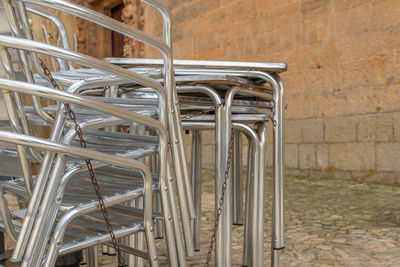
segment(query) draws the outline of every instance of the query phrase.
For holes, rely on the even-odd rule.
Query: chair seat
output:
[[[99,209],[76,218],[68,225],[60,251],[61,255],[65,254],[95,245],[99,243],[103,243],[111,240],[109,233],[102,214]],[[115,205],[107,208],[109,218],[114,230],[115,235],[117,238],[133,234],[139,231],[144,231],[143,220],[143,210],[132,207],[120,205]],[[20,230],[21,226],[21,219],[14,216],[13,223],[17,234]],[[0,219],[0,229],[5,232],[3,221]],[[59,220],[63,214],[59,214],[56,219]]]
[[[110,166],[94,169],[96,179],[98,182],[101,192],[105,202],[118,202],[117,198],[119,194],[124,198],[134,199],[143,195],[143,179],[141,175],[138,171],[130,171]],[[93,186],[88,171],[85,171],[75,174],[67,181],[63,181],[63,186],[65,186],[58,191],[64,190],[64,194],[61,206],[59,210],[65,212],[78,206],[94,204],[97,205],[97,197],[94,191]],[[26,190],[25,182],[21,177],[13,180],[0,182],[0,185],[6,193],[16,196],[20,201],[28,203],[29,195]],[[153,191],[159,191],[159,180],[158,175],[153,174]],[[36,180],[35,176],[32,180]]]

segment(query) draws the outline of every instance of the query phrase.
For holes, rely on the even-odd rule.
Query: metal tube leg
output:
[[[245,194],[246,199],[245,206],[246,204],[245,213],[244,231],[243,254],[243,266],[250,266],[252,253],[251,246],[251,242],[250,224],[251,220],[250,215],[250,208],[251,210],[250,202],[252,202],[251,198],[254,197],[250,189],[251,189],[253,184],[254,178],[254,169],[253,171],[254,165],[253,163],[254,159],[254,148],[250,142],[248,149],[248,162],[247,167],[248,165],[246,184],[246,196]]]
[[[227,266],[231,266],[231,195],[231,183],[228,177],[226,187],[226,191],[219,224],[216,240],[216,254],[215,261],[217,267]],[[216,180],[216,206],[217,208],[221,195],[221,190],[223,186],[229,151],[229,141],[231,133],[231,119],[230,108],[224,105],[223,110],[224,119],[220,121],[221,127],[222,125],[220,139],[217,139],[222,146],[220,156],[220,166],[218,170],[218,174]],[[230,171],[227,175],[231,175]]]
[[[157,258],[155,241],[154,232],[152,226],[149,222],[148,225],[145,226],[145,232],[147,244],[147,249],[149,257],[150,266],[153,267],[158,267],[159,265],[158,256]]]
[[[232,206],[233,204],[232,210],[233,214],[232,215],[232,220],[234,225],[243,225],[243,213],[242,180],[242,170],[241,157],[242,145],[239,131],[233,131],[234,138],[234,142],[232,160]]]
[[[191,219],[195,219],[195,210],[193,198],[191,194],[191,189],[190,180],[188,172],[186,156],[182,133],[183,133],[183,129],[180,114],[179,102],[177,96],[176,92],[172,93],[173,101],[175,105],[176,111],[172,114],[173,120],[175,120],[175,128],[174,136],[175,144],[177,147],[180,161],[179,162],[181,166],[184,181],[185,189],[187,200],[188,207]]]
[[[98,261],[97,250],[97,246],[94,246],[87,249],[87,267],[98,267]]]
[[[274,88],[274,101],[275,105],[273,110],[274,114],[272,124],[273,122],[273,202],[272,209],[273,207],[272,228],[272,246],[273,250],[271,262],[272,266],[278,266],[279,262],[279,253],[275,250],[280,250],[284,248],[284,88],[279,75],[275,74],[273,78],[275,83]]]
[[[169,258],[169,262],[171,266],[178,266],[178,262],[177,255],[175,235],[173,221],[173,215],[171,212],[171,204],[172,200],[169,199],[170,194],[167,192],[174,189],[170,188],[164,179],[160,179],[160,189],[162,201],[163,209],[164,221],[164,225],[166,233],[166,239]],[[167,171],[166,173],[167,177],[170,172],[168,170],[170,167],[167,160]]]
[[[266,149],[266,125],[267,124],[263,123],[258,125],[259,146],[258,175],[257,180],[258,178],[257,208],[256,212],[257,228],[255,238],[257,239],[255,249],[254,247],[255,253],[255,258],[253,262],[255,262],[254,266],[263,266],[264,242],[264,177],[265,171]]]
[[[64,169],[66,160],[66,157],[58,154],[51,172],[49,181],[46,189],[44,193],[41,206],[38,211],[37,217],[31,234],[30,239],[27,245],[27,250],[24,256],[22,264],[23,267],[35,266],[35,262],[41,260],[41,256],[44,252],[49,236],[46,234],[50,234],[49,228],[44,226],[48,225],[52,225],[55,220],[56,211],[55,207],[57,204],[57,202],[53,200],[56,199],[57,192],[57,188],[59,187]]]
[[[129,236],[125,236],[125,237],[119,239],[118,242],[121,244],[129,246],[129,240]],[[120,251],[121,255],[125,261],[125,263],[128,263],[129,264],[128,258],[129,254],[123,251]]]
[[[171,139],[177,141],[178,144],[171,145],[172,148],[176,179],[177,190],[178,194],[179,204],[181,216],[181,220],[183,231],[185,244],[186,254],[189,257],[193,256],[194,252],[193,239],[191,227],[191,217],[195,217],[190,215],[190,210],[188,201],[188,197],[185,186],[185,182],[182,167],[183,169],[183,164],[187,163],[180,161],[179,150],[177,145],[179,144],[179,140],[174,138],[176,130],[170,124]],[[172,115],[173,118],[171,118],[172,124],[176,123],[175,119]],[[191,196],[191,191],[189,193]]]
[[[124,259],[127,259],[128,267],[136,267],[136,258],[138,258],[131,254],[128,254],[126,258]],[[128,235],[127,240],[128,246],[138,248],[136,249],[140,249],[136,246],[136,234],[134,234],[129,236]],[[136,207],[136,200],[131,200],[129,203],[130,206],[132,207]],[[141,250],[143,249],[141,248],[140,248]]]
[[[279,250],[272,248],[271,251],[271,267],[279,267],[279,256],[280,250]]]
[[[159,193],[154,191],[153,196],[153,207],[155,212],[157,212],[162,213],[162,208],[161,197]],[[164,238],[163,227],[163,223],[160,219],[156,221],[155,230],[155,237],[156,239],[160,239]],[[150,158],[150,166],[153,173],[158,173],[158,156],[153,154]]]
[[[249,215],[249,226],[250,246],[250,252],[248,255],[251,261],[248,266],[258,266],[256,261],[257,257],[257,242],[259,233],[257,232],[258,228],[257,214],[258,212],[258,204],[259,196],[258,198],[259,176],[259,148],[254,140],[252,143],[255,145],[254,153],[254,157],[252,160],[253,167],[252,168],[253,172],[252,176],[252,180],[250,188],[250,193],[251,197],[249,199],[250,204]]]
[[[183,245],[181,229],[179,221],[179,217],[177,209],[176,198],[177,193],[176,192],[176,187],[174,183],[174,179],[172,177],[171,171],[168,167],[168,170],[167,177],[169,177],[168,182],[170,189],[169,191],[168,189],[169,197],[169,198],[171,202],[171,210],[173,218],[173,222],[175,237],[176,247],[178,258],[179,266],[186,266],[185,258],[185,254]]]
[[[193,227],[193,236],[194,248],[196,251],[200,251],[200,228],[201,206],[201,134],[198,130],[192,132],[192,147],[191,168],[193,193],[195,207],[196,211],[196,218],[192,221]]]
[[[135,234],[135,236],[136,248],[143,251],[144,249],[144,234],[141,232],[139,232]],[[144,262],[142,258],[140,257],[135,257],[135,261],[136,267],[142,267],[144,264]],[[143,208],[143,198],[139,198],[135,200],[135,204],[137,208]]]
[[[19,120],[16,109],[15,104],[10,91],[2,90],[6,107],[11,127],[14,132],[20,133],[21,129],[19,124]],[[33,184],[29,164],[25,148],[23,146],[17,145],[17,150],[18,156],[23,174],[24,180],[26,184],[27,190],[30,195],[33,191]]]

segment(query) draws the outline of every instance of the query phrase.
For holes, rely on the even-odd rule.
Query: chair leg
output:
[[[151,223],[147,223],[145,226],[145,231],[147,247],[148,254],[149,258],[149,262],[151,267],[157,267],[159,266],[159,262],[158,257],[156,251],[155,239],[153,225],[152,227]]]
[[[182,162],[179,146],[179,139],[174,139],[177,135],[177,126],[174,116],[171,120],[171,134],[170,136],[172,140],[175,140],[172,146],[172,152],[174,163],[174,167],[176,178],[176,183],[179,202],[179,208],[181,215],[181,220],[184,237],[185,247],[187,256],[190,257],[194,255],[193,236],[192,237],[191,224],[191,215],[190,204],[188,199],[192,198],[191,192],[186,192],[186,185],[184,175],[184,170],[186,162]],[[178,140],[178,144],[174,143]],[[187,195],[190,194],[190,196]]]
[[[177,255],[175,235],[173,222],[175,218],[173,216],[171,209],[171,204],[172,200],[170,198],[169,200],[170,194],[167,192],[174,189],[169,187],[169,183],[165,184],[166,181],[164,179],[160,179],[160,190],[161,198],[163,209],[164,220],[164,224],[166,235],[166,239],[169,258],[169,264],[172,266],[178,266],[178,262]],[[168,178],[170,173],[169,167],[170,167],[167,160],[167,172],[166,174]]]
[[[201,206],[201,135],[200,131],[196,130],[192,132],[192,147],[191,164],[192,186],[192,192],[194,199],[194,203],[196,211],[196,219],[192,220],[193,232],[193,237],[194,247],[195,251],[200,251],[200,228]]]
[[[250,142],[248,149],[248,164],[246,184],[245,205],[245,212],[244,231],[243,254],[243,266],[251,266],[251,257],[252,253],[251,244],[251,231],[250,227],[251,221],[250,213],[252,198],[254,197],[252,193],[251,189],[253,185],[254,177],[254,147]]]
[[[271,267],[279,267],[279,254],[280,250],[277,250],[273,248],[271,250]]]
[[[135,234],[135,247],[140,250],[144,250],[144,238],[145,240],[144,234],[143,232],[139,232]],[[142,267],[144,266],[144,262],[143,258],[134,256],[132,255],[135,259],[135,267]],[[143,198],[139,198],[135,200],[135,204],[137,208],[143,208]]]
[[[243,213],[242,180],[242,169],[241,158],[242,144],[239,131],[234,131],[234,142],[232,160],[232,217],[232,221],[234,225],[243,225]]]
[[[171,204],[171,211],[174,219],[173,222],[176,246],[177,253],[179,266],[186,266],[184,248],[182,239],[181,228],[179,220],[178,207],[177,209],[176,198],[176,186],[174,183],[170,169],[168,168],[167,178],[168,177],[169,177],[168,182],[170,190],[168,190],[170,202]]]
[[[87,249],[87,267],[98,267],[98,259],[97,250],[97,246],[94,246]]]
[[[217,267],[231,266],[231,227],[232,223],[231,212],[231,183],[230,178],[227,179],[226,190],[219,225],[216,237],[216,244],[215,263]],[[216,207],[217,209],[221,194],[221,190],[222,190],[225,177],[225,172],[227,168],[227,163],[229,148],[229,144],[231,133],[231,115],[228,107],[224,106],[223,109],[223,115],[224,119],[220,120],[221,130],[217,129],[217,132],[221,132],[220,137],[216,142],[221,144],[221,150],[217,149],[221,152],[218,156],[219,158],[220,166],[217,166],[216,189]],[[228,174],[229,177],[231,175],[231,171]]]
[[[265,171],[266,149],[266,140],[267,128],[265,123],[260,123],[258,127],[259,145],[259,158],[258,162],[259,170],[258,175],[259,173],[258,182],[258,191],[257,195],[258,197],[257,204],[258,202],[257,213],[257,229],[256,233],[258,233],[256,236],[257,240],[256,251],[255,259],[256,263],[254,266],[263,266],[264,242],[264,179]]]

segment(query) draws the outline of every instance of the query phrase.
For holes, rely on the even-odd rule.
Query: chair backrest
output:
[[[174,89],[173,81],[172,58],[172,54],[171,50],[166,43],[161,40],[125,24],[97,12],[69,2],[57,0],[53,1],[42,0],[29,1],[12,1],[12,5],[9,1],[4,2],[5,9],[9,22],[12,34],[17,37],[21,37],[25,36],[28,40],[34,40],[30,26],[25,4],[37,5],[56,10],[68,13],[100,25],[129,37],[150,45],[159,50],[163,56],[165,74],[165,85],[166,93]],[[24,51],[20,51],[21,64],[28,82],[34,83],[34,79],[29,66],[29,59]],[[53,123],[54,121],[51,117],[41,106],[38,99],[33,96],[32,103],[38,115],[48,122]],[[40,66],[37,56],[32,52],[32,63],[36,70],[43,78],[47,78]],[[149,1],[153,5],[161,4],[159,1]],[[19,16],[17,16],[14,7],[18,10]],[[27,7],[31,9],[33,7]]]

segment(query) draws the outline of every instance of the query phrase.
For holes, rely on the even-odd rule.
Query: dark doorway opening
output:
[[[112,57],[123,57],[123,56],[124,36],[121,34],[114,31],[112,31]],[[111,9],[111,17],[117,20],[122,22],[122,10],[124,6],[122,3],[121,4]]]

